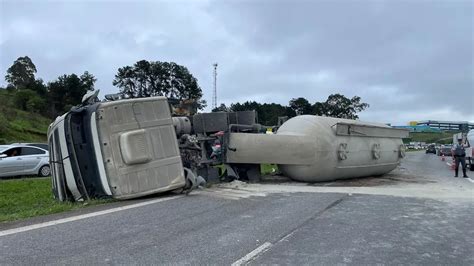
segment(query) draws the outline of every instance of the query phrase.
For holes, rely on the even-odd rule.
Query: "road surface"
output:
[[[0,265],[19,264],[209,264],[217,265],[262,264],[351,264],[474,265],[474,232],[473,227],[474,183],[467,179],[453,178],[448,166],[439,157],[418,152],[411,152],[397,170],[383,177],[314,184],[295,183],[284,180],[254,184],[233,183],[214,187],[186,196],[170,195],[91,208],[87,210],[43,217],[19,222],[0,225]]]

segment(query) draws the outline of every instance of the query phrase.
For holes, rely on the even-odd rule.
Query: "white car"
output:
[[[0,177],[4,177],[26,175],[36,175],[44,177],[50,175],[49,154],[48,150],[42,148],[21,144],[12,144],[14,145],[0,146]]]

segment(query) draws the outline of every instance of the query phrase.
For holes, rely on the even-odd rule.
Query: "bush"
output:
[[[16,91],[14,98],[14,100],[16,107],[22,110],[26,111],[27,109],[27,103],[30,98],[35,96],[36,93],[35,92],[31,90],[26,89],[24,90],[20,90]]]
[[[7,129],[7,125],[8,121],[7,120],[3,114],[4,113],[0,114],[0,136],[6,133]],[[0,139],[0,143],[1,141],[3,139]]]
[[[18,108],[25,111],[36,112],[41,112],[45,109],[46,101],[39,96],[35,91],[28,89],[22,89],[24,90],[19,90],[15,93],[14,100],[17,108]]]
[[[27,110],[33,112],[38,113],[42,113],[44,110],[46,105],[46,101],[39,96],[37,95],[30,97],[27,102],[26,105]]]

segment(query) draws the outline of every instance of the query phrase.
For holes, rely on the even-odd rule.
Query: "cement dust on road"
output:
[[[217,185],[216,187],[223,189],[230,189],[251,192],[258,194],[273,193],[294,193],[298,192],[315,193],[347,193],[406,197],[425,198],[447,201],[472,201],[474,198],[474,184],[472,179],[454,178],[452,170],[436,155],[426,154],[422,151],[409,153],[400,166],[395,170],[383,176],[371,177],[316,183],[308,183],[294,182],[285,177],[279,176],[266,176],[262,178],[264,182],[256,184],[248,184],[243,182],[237,181]]]

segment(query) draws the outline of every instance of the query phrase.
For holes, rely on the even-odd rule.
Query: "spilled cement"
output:
[[[356,194],[385,195],[390,196],[423,198],[446,201],[474,202],[474,180],[470,178],[453,178],[453,172],[446,163],[436,156],[419,152],[414,152],[409,154],[398,168],[390,173],[383,176],[362,178],[318,183],[307,183],[295,182],[281,176],[265,176],[262,183],[254,184],[250,184],[239,181],[234,181],[230,183],[216,185],[215,189],[224,189],[227,191],[240,191],[246,194],[254,194],[260,196],[270,193],[295,193],[299,192],[316,193],[339,193]]]

